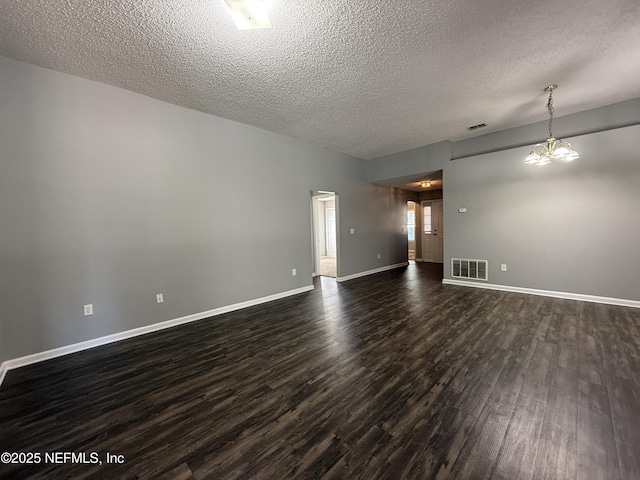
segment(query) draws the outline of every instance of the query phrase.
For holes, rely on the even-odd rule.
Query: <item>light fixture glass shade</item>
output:
[[[549,152],[546,144],[536,144],[533,148],[529,155],[525,158],[525,163],[538,166],[542,166],[550,163]]]
[[[541,157],[540,154],[536,153],[535,148],[534,146],[534,148],[530,153],[525,159],[525,163],[530,164],[538,164],[539,161]]]
[[[268,14],[267,3],[265,0],[225,0],[234,21],[239,31],[240,30],[263,28],[272,28]]]
[[[564,145],[560,145],[555,148],[555,149],[552,154],[553,159],[562,159],[569,154],[569,150]]]
[[[570,143],[562,140],[557,140],[551,136],[545,144],[536,144],[530,153],[525,159],[525,163],[538,166],[543,166],[549,164],[552,160],[572,161],[579,158],[578,152],[572,147]]]
[[[570,143],[562,140],[556,140],[553,145],[553,150],[551,154],[552,158],[567,161],[572,161],[580,157],[579,156],[578,152],[574,150]]]

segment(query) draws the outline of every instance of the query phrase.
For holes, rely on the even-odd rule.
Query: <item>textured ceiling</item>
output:
[[[155,98],[294,137],[310,143],[331,147],[367,159],[448,139],[457,140],[546,119],[544,86],[555,82],[561,86],[554,96],[557,116],[640,97],[640,0],[425,0],[324,0],[270,1],[271,29],[238,31],[222,0],[1,0],[0,5],[0,54],[27,62],[138,92]],[[470,134],[465,127],[484,122],[488,127]]]

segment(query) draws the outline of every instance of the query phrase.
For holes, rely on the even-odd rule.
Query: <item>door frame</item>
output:
[[[318,224],[318,210],[320,201],[319,198],[333,197],[335,204],[334,208],[335,212],[336,242],[336,279],[340,277],[340,230],[339,197],[338,193],[326,190],[318,190],[316,191],[311,191],[311,220],[312,264],[312,277],[319,276],[319,263],[320,257],[317,245],[319,239]],[[326,238],[326,230],[325,235]]]
[[[418,234],[422,232],[420,232],[418,218],[421,211],[419,201],[411,200],[406,201],[407,207],[407,230],[406,228],[407,238],[408,254],[409,260],[419,261],[420,257],[417,250],[418,244],[422,242],[417,242]],[[414,240],[409,240],[408,236],[409,232],[408,216],[409,206],[410,203],[413,204],[414,220]],[[413,259],[410,258],[410,252],[413,251]],[[411,249],[411,244],[413,241],[413,249]]]

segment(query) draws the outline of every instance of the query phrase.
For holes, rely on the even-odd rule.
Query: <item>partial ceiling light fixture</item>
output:
[[[525,159],[525,163],[533,165],[542,166],[549,164],[553,160],[557,160],[572,161],[579,158],[578,152],[572,147],[570,143],[563,140],[558,140],[553,137],[552,129],[553,115],[554,111],[552,93],[559,85],[550,85],[543,90],[550,93],[547,105],[547,109],[550,117],[549,122],[549,136],[545,143],[536,144],[530,153]]]
[[[420,183],[420,186],[423,188],[430,188],[432,184],[430,180],[426,181],[424,181]]]
[[[268,15],[267,0],[225,0],[234,21],[239,31],[243,30],[263,28],[271,28],[270,20]]]

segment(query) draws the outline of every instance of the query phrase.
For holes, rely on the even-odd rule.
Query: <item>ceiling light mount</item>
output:
[[[420,182],[420,186],[423,188],[429,188],[433,185],[432,184],[431,180],[426,180],[428,181],[424,181]]]
[[[525,159],[525,163],[538,166],[543,166],[549,164],[553,160],[572,161],[579,158],[578,152],[572,147],[570,143],[565,141],[554,138],[552,131],[554,110],[553,103],[553,91],[559,86],[554,84],[546,87],[544,91],[549,93],[547,108],[549,115],[549,136],[545,143],[536,144],[532,149],[530,153]]]

